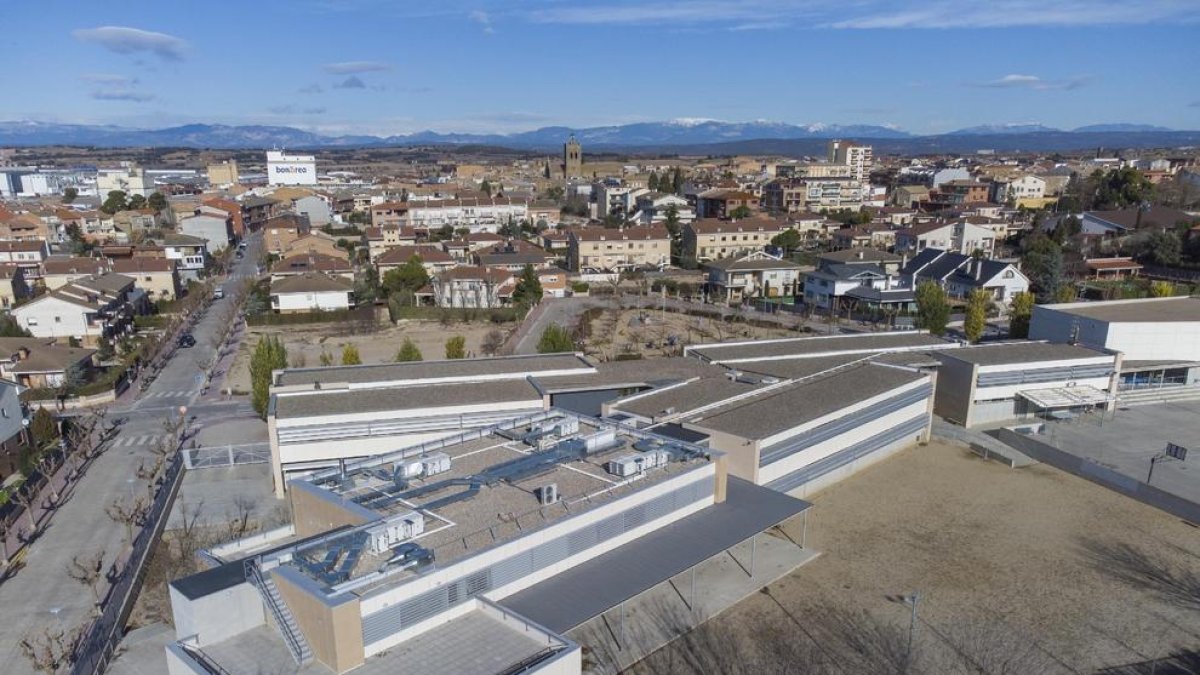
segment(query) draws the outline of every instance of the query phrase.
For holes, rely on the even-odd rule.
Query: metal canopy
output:
[[[1018,395],[1024,398],[1037,407],[1046,410],[1104,404],[1114,399],[1106,392],[1089,385],[1054,388],[1020,391]]]
[[[504,599],[498,603],[554,632],[563,633],[634,597],[757,534],[807,509],[809,503],[732,476],[728,479],[726,502],[709,507]]]

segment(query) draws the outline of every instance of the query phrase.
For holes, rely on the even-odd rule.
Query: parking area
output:
[[[1149,484],[1200,504],[1200,400],[1118,408],[1114,413],[1108,413],[1102,418],[1097,414],[1085,416],[1075,420],[1048,424],[1045,432],[1052,444],[1066,452],[1093,461],[1144,483],[1150,474],[1151,458],[1161,455],[1169,442],[1190,449],[1187,460],[1166,459],[1156,462]]]

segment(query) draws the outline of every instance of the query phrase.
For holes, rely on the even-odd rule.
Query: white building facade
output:
[[[313,185],[317,184],[316,159],[314,155],[289,155],[279,151],[267,151],[268,185]]]

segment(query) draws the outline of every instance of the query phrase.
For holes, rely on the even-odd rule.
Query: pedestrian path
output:
[[[167,390],[165,391],[161,391],[146,393],[141,395],[139,399],[143,400],[159,398],[189,398],[196,392],[193,390]]]

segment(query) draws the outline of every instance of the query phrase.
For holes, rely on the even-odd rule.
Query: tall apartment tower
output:
[[[861,144],[851,141],[836,139],[828,142],[828,159],[829,163],[845,165],[850,167],[850,174],[852,178],[863,184],[868,183],[873,163],[873,151],[872,146]]]
[[[578,177],[582,175],[582,146],[572,134],[563,147],[563,160],[562,167],[564,180],[574,177]]]

